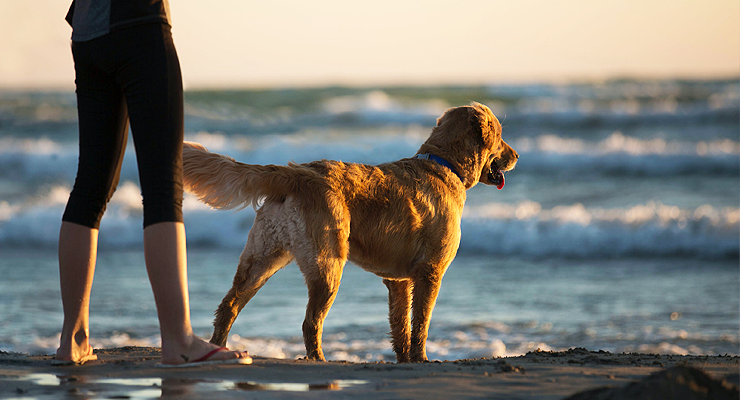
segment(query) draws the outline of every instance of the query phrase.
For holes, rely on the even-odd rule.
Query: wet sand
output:
[[[739,356],[683,356],[590,352],[584,349],[573,349],[562,352],[531,352],[524,356],[504,358],[463,360],[418,364],[319,362],[254,357],[253,365],[206,366],[194,368],[161,369],[154,366],[159,361],[159,348],[127,347],[96,350],[99,360],[81,366],[53,367],[49,364],[52,357],[0,352],[0,398],[75,399],[112,398],[142,399],[146,398],[211,399],[246,398],[276,399],[293,398],[422,399],[500,398],[505,399],[563,399],[573,395],[575,399],[609,399],[623,397],[627,390],[643,394],[657,389],[664,399],[737,398]]]

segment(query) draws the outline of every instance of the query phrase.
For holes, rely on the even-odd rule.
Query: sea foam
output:
[[[460,252],[471,254],[492,254],[531,257],[559,256],[566,257],[683,256],[715,258],[738,257],[737,238],[739,234],[740,208],[729,207],[718,209],[710,205],[685,209],[660,203],[650,202],[626,208],[588,208],[581,204],[543,208],[538,202],[525,201],[516,204],[490,203],[466,207],[463,213]],[[0,203],[0,247],[56,247],[61,216],[70,188],[55,186],[45,195],[18,204]],[[238,212],[214,210],[198,201],[191,195],[186,195],[183,207],[190,245],[202,247],[242,248],[256,213],[250,208]],[[127,248],[141,245],[140,233],[143,210],[138,185],[126,181],[116,192],[101,223],[100,244],[113,248]]]

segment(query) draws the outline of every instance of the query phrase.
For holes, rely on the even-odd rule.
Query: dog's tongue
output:
[[[497,189],[500,190],[504,187],[505,184],[505,180],[503,172],[499,171],[498,170],[498,174],[500,174],[500,182],[497,186]]]

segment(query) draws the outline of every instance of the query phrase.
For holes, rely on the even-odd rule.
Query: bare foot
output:
[[[252,360],[248,352],[242,351],[232,351],[210,343],[194,336],[189,346],[168,346],[163,343],[162,352],[162,364],[169,365],[178,365],[198,361],[203,361],[204,356],[209,361],[218,361],[239,359]],[[208,356],[209,352],[213,354]]]
[[[93,354],[93,348],[87,343],[79,346],[73,345],[60,346],[57,351],[54,360],[52,360],[52,365],[81,365],[88,361],[93,361],[98,359],[97,355]]]

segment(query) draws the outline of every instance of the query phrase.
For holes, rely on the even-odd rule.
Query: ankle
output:
[[[88,346],[90,338],[89,329],[80,327],[76,327],[71,329],[64,329],[61,333],[60,339],[60,343],[62,346],[79,347]]]
[[[163,353],[169,354],[187,352],[194,344],[198,339],[192,331],[188,332],[178,332],[174,334],[168,334],[164,332],[161,333],[161,345]]]
[[[83,328],[74,333],[74,342],[79,346],[85,345],[89,345],[89,341],[90,337],[89,330],[88,328]]]

